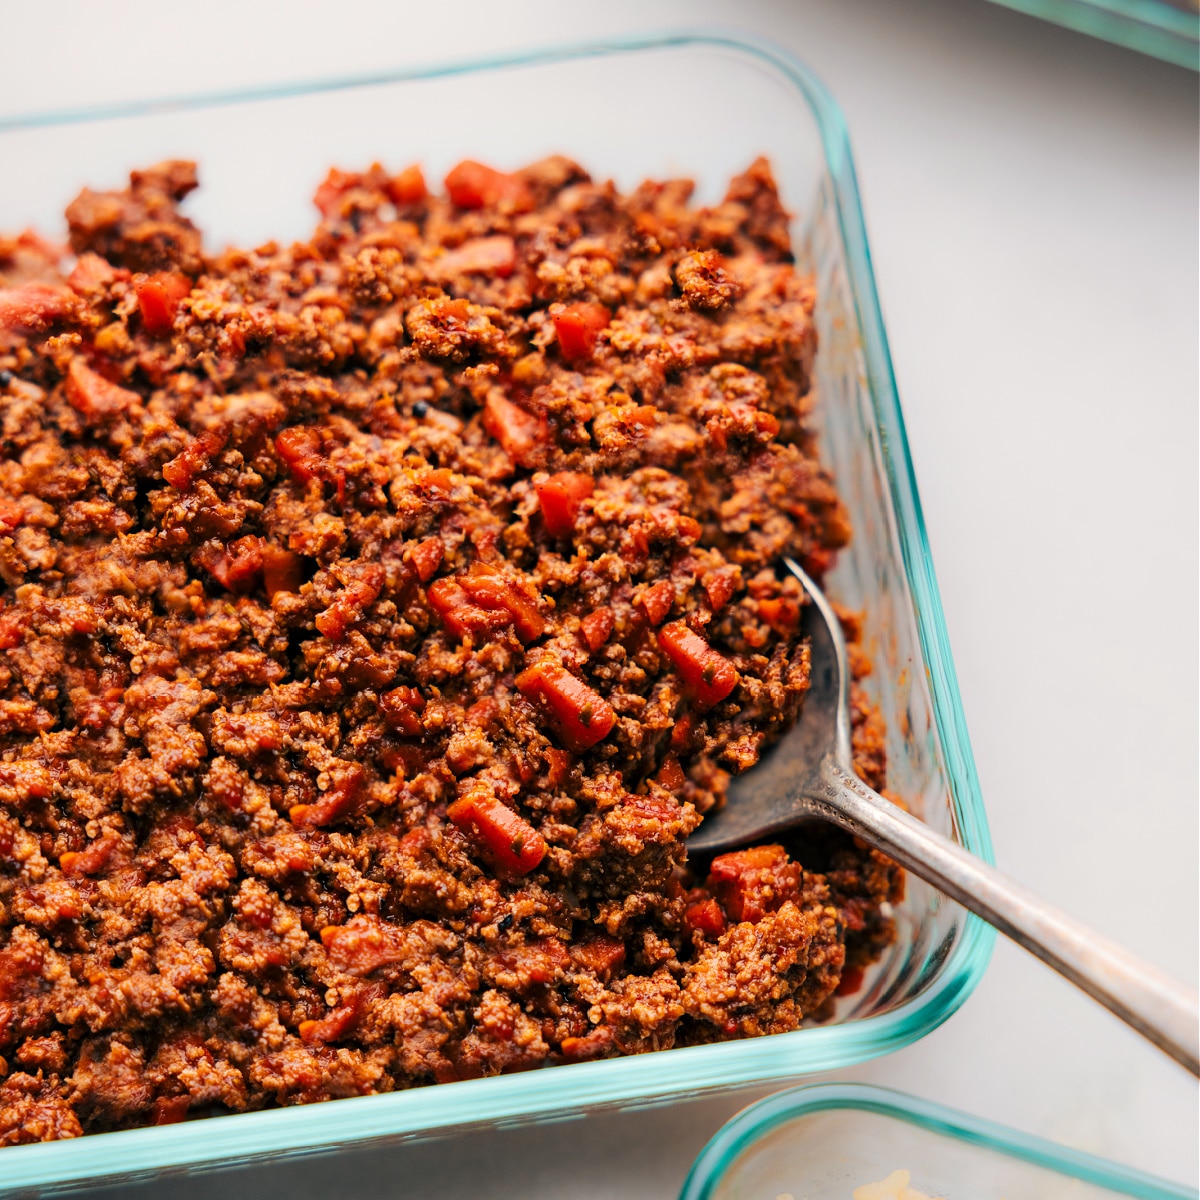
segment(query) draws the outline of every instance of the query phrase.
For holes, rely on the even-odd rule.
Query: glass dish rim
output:
[[[1200,71],[1200,12],[1184,10],[1173,6],[1165,0],[992,0],[997,4],[1194,71]]]
[[[137,1129],[2,1149],[0,1191],[144,1175],[163,1169],[201,1169],[394,1137],[427,1135],[481,1122],[494,1126],[569,1118],[591,1106],[654,1107],[681,1093],[694,1095],[796,1076],[795,1055],[783,1052],[803,1037],[803,1073],[844,1067],[908,1045],[938,1026],[960,1007],[983,975],[991,956],[996,932],[974,915],[966,914],[961,935],[926,990],[912,1000],[875,1016],[758,1039],[721,1043],[493,1078],[340,1100],[334,1105],[308,1105],[237,1114],[219,1120]],[[992,846],[949,646],[876,287],[845,119],[828,90],[805,64],[770,42],[723,30],[698,29],[562,44],[479,59],[252,88],[0,117],[0,133],[196,109],[658,50],[711,49],[739,54],[771,69],[799,92],[819,128],[854,303],[867,383],[926,671],[958,836],[965,847],[991,863]],[[417,1091],[421,1105],[405,1100]]]
[[[716,1185],[739,1154],[787,1121],[827,1111],[844,1110],[865,1112],[892,1118],[947,1137],[1015,1158],[1078,1180],[1120,1191],[1143,1200],[1196,1200],[1197,1191],[1128,1167],[901,1091],[857,1083],[829,1082],[803,1085],[770,1096],[743,1109],[714,1135],[697,1157],[679,1195],[679,1200],[712,1200]]]

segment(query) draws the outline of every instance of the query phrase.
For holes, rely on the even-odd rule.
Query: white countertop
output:
[[[182,6],[60,0],[53,6],[6,7],[0,113],[478,56],[497,50],[683,26],[720,25],[769,37],[807,60],[828,84],[847,114],[909,436],[999,866],[1194,986],[1197,980],[1198,334],[1198,89],[1196,75],[975,0],[684,0],[427,4],[207,2]],[[957,1016],[916,1045],[842,1075],[896,1087],[1193,1185],[1197,1184],[1198,1088],[1189,1076],[1056,976],[1001,939],[987,976]],[[673,1197],[701,1144],[748,1099],[743,1095],[565,1125],[486,1133],[332,1162],[317,1160],[159,1186],[155,1196],[306,1196]]]

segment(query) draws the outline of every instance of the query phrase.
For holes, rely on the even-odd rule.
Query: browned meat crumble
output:
[[[785,551],[820,577],[851,531],[810,432],[814,289],[793,267],[786,222],[767,163],[756,161],[715,208],[690,208],[688,181],[647,182],[625,197],[561,157],[506,175],[464,162],[433,196],[418,171],[331,173],[316,195],[323,219],[310,242],[212,254],[177,205],[197,183],[193,165],[175,161],[134,173],[124,192],[84,192],[69,206],[70,253],[29,232],[0,243],[0,1145],[384,1090],[792,1029],[855,985],[892,932],[880,906],[903,887],[897,867],[833,829],[689,864],[684,839],[799,712],[808,682],[798,586],[774,570]],[[856,767],[874,787],[885,785],[880,719],[855,690]]]

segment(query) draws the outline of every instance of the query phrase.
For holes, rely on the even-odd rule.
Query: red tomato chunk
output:
[[[433,577],[441,563],[444,555],[444,545],[439,537],[431,537],[409,546],[406,550],[406,555],[422,583],[426,583]]]
[[[506,235],[498,235],[468,240],[458,247],[448,251],[433,263],[430,273],[441,279],[450,279],[461,273],[472,273],[507,277],[512,274],[516,263],[516,248],[512,238]]]
[[[223,587],[230,591],[244,593],[251,591],[256,586],[263,569],[262,539],[252,536],[246,536],[238,539],[223,549],[210,543],[197,552],[196,561]]]
[[[343,971],[358,976],[366,975],[382,966],[403,961],[409,951],[409,943],[403,928],[370,914],[359,914],[340,926],[328,926],[320,930],[320,938],[332,963]]]
[[[205,431],[185,447],[176,457],[165,463],[162,469],[163,478],[173,487],[185,492],[191,485],[196,476],[208,469],[212,461],[225,448],[226,434],[216,431]]]
[[[330,606],[316,616],[315,623],[319,631],[332,641],[342,641],[348,627],[361,619],[365,611],[372,605],[382,592],[385,581],[384,569],[377,564],[360,562],[341,592]]]
[[[380,708],[385,720],[393,728],[405,736],[419,736],[423,729],[419,715],[425,708],[425,699],[417,689],[409,686],[399,686],[380,696]]]
[[[333,778],[329,787],[314,804],[295,805],[289,811],[289,817],[293,824],[300,827],[318,827],[331,824],[357,808],[365,779],[364,769],[357,763],[345,763],[332,773]]]
[[[459,208],[477,209],[492,205],[515,212],[529,211],[534,200],[526,184],[519,178],[501,172],[472,160],[464,160],[452,169],[445,178],[445,186],[453,204]]]
[[[66,852],[61,855],[59,865],[65,875],[90,875],[99,872],[107,863],[113,852],[120,843],[120,839],[116,835],[107,834],[88,845],[84,850],[77,852]]]
[[[143,279],[135,279],[134,286],[144,329],[148,334],[156,335],[171,331],[180,301],[190,293],[193,285],[188,277],[177,272],[160,272]]]
[[[652,625],[656,626],[660,624],[669,613],[674,601],[674,590],[670,582],[666,580],[660,580],[645,590],[640,598],[640,605]]]
[[[447,811],[448,818],[484,848],[500,870],[510,875],[524,876],[537,867],[546,854],[547,846],[541,835],[523,818],[495,797],[483,792],[478,792],[452,803]]]
[[[549,659],[543,659],[518,675],[516,681],[517,687],[526,698],[540,705],[557,737],[567,749],[580,754],[606,737],[616,723],[616,714],[608,703],[595,691],[559,664]]]
[[[530,643],[544,632],[545,622],[534,599],[517,583],[486,564],[475,563],[468,574],[436,580],[429,588],[428,597],[448,631],[462,639],[469,635],[485,635],[511,625],[523,643]]]
[[[593,495],[595,482],[590,476],[575,472],[560,472],[550,476],[542,482],[535,482],[535,489],[546,532],[552,537],[564,537],[572,534],[582,501]]]
[[[406,168],[390,180],[387,186],[388,193],[396,205],[409,205],[418,203],[426,197],[427,187],[421,167],[415,164]]]
[[[757,922],[767,913],[777,910],[785,901],[798,899],[802,871],[799,864],[790,862],[786,851],[780,845],[764,845],[719,856],[713,860],[706,885],[731,920]]]
[[[538,609],[537,602],[518,584],[489,565],[476,562],[467,575],[458,577],[462,586],[480,608],[508,615],[520,640],[527,645],[545,631],[545,622]]]
[[[0,288],[0,330],[19,330],[42,331],[72,310],[74,303],[74,294],[71,289],[61,285],[45,284],[35,282],[12,288]]]
[[[134,392],[111,382],[85,365],[79,358],[74,358],[68,369],[65,390],[68,401],[88,421],[100,421],[119,416],[136,407],[140,407],[140,397]]]
[[[708,937],[718,937],[725,932],[726,924],[724,913],[716,900],[712,897],[692,903],[686,908],[684,919],[689,929],[700,932]]]
[[[602,305],[592,303],[575,303],[558,310],[550,310],[562,356],[570,361],[589,359],[594,353],[600,331],[607,327],[611,319],[610,311]]]
[[[302,559],[299,554],[273,545],[265,544],[261,547],[263,582],[268,598],[273,598],[277,592],[299,593],[302,577]]]
[[[590,651],[595,653],[606,643],[613,632],[615,623],[611,609],[607,607],[600,607],[583,618],[581,622],[581,632],[584,640]]]
[[[500,444],[513,460],[520,465],[525,465],[530,456],[546,439],[545,429],[540,419],[506,398],[494,388],[488,395],[483,408],[482,421],[485,428]]]
[[[677,621],[663,627],[658,634],[659,644],[683,679],[698,706],[703,709],[709,708],[723,700],[733,691],[739,676],[732,663],[711,647],[683,621]]]

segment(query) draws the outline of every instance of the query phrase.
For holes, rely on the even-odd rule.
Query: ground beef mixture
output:
[[[811,433],[814,286],[793,268],[787,220],[766,162],[756,161],[714,208],[689,207],[690,182],[648,182],[624,196],[562,157],[508,175],[465,161],[431,194],[419,170],[330,173],[315,197],[322,219],[310,242],[211,252],[178,204],[197,183],[193,164],[173,161],[133,173],[124,191],[82,193],[67,209],[70,249],[28,232],[0,244],[0,1145],[365,1093],[793,1029],[851,989],[891,935],[886,905],[903,887],[896,866],[830,828],[689,864],[685,838],[799,713],[808,682],[808,646],[797,634],[803,594],[775,565],[786,551],[820,577],[851,531]],[[856,767],[874,787],[885,785],[880,719],[855,687]]]

